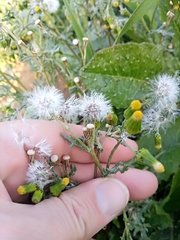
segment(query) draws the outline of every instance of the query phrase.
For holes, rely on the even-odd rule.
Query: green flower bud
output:
[[[164,166],[156,159],[152,156],[152,155],[147,149],[143,148],[139,150],[136,155],[136,161],[139,163],[141,163],[148,166],[153,167],[153,168],[157,173],[161,173],[165,171]]]
[[[29,184],[23,185],[18,187],[17,192],[21,195],[23,195],[29,193],[34,192],[37,188],[36,184],[31,184],[30,182]]]
[[[60,194],[69,183],[69,178],[66,177],[66,178],[61,179],[56,183],[50,187],[50,192],[51,192],[53,196],[59,196]]]
[[[43,191],[39,189],[37,190],[33,193],[32,199],[31,197],[32,202],[36,204],[40,202],[42,199],[43,195]]]
[[[162,148],[162,138],[160,134],[159,133],[155,133],[155,138],[154,136],[155,144],[155,148],[160,149]]]
[[[133,100],[128,108],[124,111],[124,115],[125,119],[126,119],[130,118],[135,111],[140,110],[142,105],[140,101],[138,100]]]
[[[112,126],[115,126],[117,124],[118,120],[118,119],[117,115],[113,113],[109,113],[106,118],[107,123]]]
[[[128,118],[124,125],[124,127],[128,133],[133,134],[138,134],[141,130],[141,126],[143,114],[140,110],[136,110],[138,111],[135,111],[129,119]]]

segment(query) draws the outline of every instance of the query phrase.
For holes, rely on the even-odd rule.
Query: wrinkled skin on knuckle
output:
[[[89,208],[88,204],[75,197],[70,198],[65,195],[67,194],[62,193],[60,199],[62,205],[63,203],[64,207],[64,216],[67,218],[63,220],[66,225],[65,227],[68,229],[69,227],[69,233],[71,233],[72,240],[73,239],[81,240],[85,240],[87,236],[87,220],[85,214],[85,209]],[[68,237],[69,238],[64,238],[65,240],[67,239],[68,240],[70,238]]]

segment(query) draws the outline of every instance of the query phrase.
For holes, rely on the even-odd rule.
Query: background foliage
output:
[[[69,93],[81,94],[81,89],[101,91],[111,100],[120,122],[123,117],[123,111],[133,99],[141,99],[148,91],[148,81],[160,73],[179,74],[180,66],[180,15],[178,1],[160,0],[147,0],[115,1],[111,0],[85,1],[79,0],[71,1],[65,0],[60,2],[60,7],[56,13],[49,13],[45,5],[37,11],[30,7],[30,1],[24,0],[22,1],[10,1],[6,3],[0,1],[1,6],[0,11],[0,78],[1,120],[17,118],[17,108],[13,107],[14,102],[18,103],[18,108],[22,108],[22,94],[30,88],[23,82],[15,70],[18,64],[28,62],[34,75],[32,80],[34,85],[55,85],[65,79],[63,89],[68,89]],[[180,206],[179,202],[180,194],[180,172],[179,168],[180,160],[180,134],[179,130],[180,122],[179,118],[166,132],[162,132],[163,140],[163,148],[159,150],[155,149],[152,136],[138,136],[137,140],[140,147],[146,147],[164,164],[166,171],[158,176],[159,186],[156,194],[150,199],[139,202],[131,202],[127,208],[126,216],[119,216],[96,236],[97,239],[138,239],[165,240],[180,239]],[[83,61],[83,37],[89,37],[86,61]],[[126,235],[123,235],[125,225],[122,218],[128,224],[131,238],[127,230]],[[71,41],[76,38],[79,40],[79,46],[74,46]],[[35,24],[36,19],[41,19],[42,28]],[[80,81],[78,85],[72,80],[76,77],[80,77]],[[17,43],[21,38],[27,47],[22,46]],[[65,55],[69,64],[65,64],[62,60]],[[28,30],[33,32],[33,38],[27,34]],[[118,6],[114,7],[117,1]]]

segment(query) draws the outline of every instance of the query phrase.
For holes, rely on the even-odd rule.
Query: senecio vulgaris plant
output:
[[[24,62],[28,61],[38,80],[35,84],[34,92],[28,92],[25,86],[19,81],[21,88],[16,87],[13,71],[8,71],[4,70],[0,71],[1,80],[9,85],[16,93],[16,100],[25,89],[24,100],[22,106],[11,114],[11,105],[4,107],[8,119],[14,119],[21,108],[25,109],[24,119],[30,118],[52,120],[57,121],[69,134],[60,134],[68,143],[70,147],[76,146],[89,153],[94,160],[94,177],[101,176],[106,177],[119,171],[123,174],[129,167],[149,168],[159,173],[165,171],[163,165],[146,149],[134,150],[136,157],[127,163],[120,162],[113,167],[109,167],[116,148],[120,145],[128,147],[127,139],[142,135],[154,136],[154,146],[159,150],[163,145],[162,133],[173,123],[179,115],[178,103],[179,93],[179,76],[172,74],[179,68],[177,62],[171,58],[171,54],[167,54],[165,67],[158,66],[162,56],[155,61],[154,53],[159,51],[158,47],[152,49],[151,43],[163,46],[166,52],[178,55],[178,48],[173,52],[174,43],[172,27],[175,29],[179,6],[179,2],[174,0],[168,3],[162,2],[161,6],[166,6],[166,10],[159,11],[158,1],[136,0],[115,1],[111,0],[83,1],[31,0],[33,1],[22,1],[16,9],[17,1],[9,1],[5,17],[0,20],[2,39],[2,43],[6,45],[6,49],[14,50],[12,55]],[[52,196],[59,196],[64,191],[79,184],[73,181],[72,177],[76,172],[76,166],[71,164],[71,156],[65,155],[60,159],[53,150],[47,139],[41,139],[36,145],[26,150],[29,157],[29,163],[26,175],[26,185],[19,186],[18,190],[19,194],[30,194],[31,200],[34,204]],[[119,103],[119,108],[125,109],[122,121],[114,108],[113,93],[108,95],[108,91],[103,91],[103,86],[98,89],[98,85],[93,86],[96,92],[84,85],[82,77],[79,73],[80,67],[85,67],[97,50],[109,47],[119,42],[123,51],[118,51],[115,66],[113,58],[108,59],[105,53],[103,59],[106,64],[99,63],[104,66],[104,71],[109,75],[109,64],[115,70],[122,65],[122,71],[118,71],[120,81],[116,83],[122,86],[124,74],[128,82],[129,78],[148,80],[142,88],[148,85],[148,93],[140,97],[131,93],[130,97],[124,98],[129,105]],[[99,162],[100,155],[103,150],[103,143],[106,137],[112,137],[118,142],[108,158],[107,165],[103,168]],[[70,97],[66,100],[61,91],[54,86],[60,74],[66,77],[67,87],[70,91]],[[82,124],[83,134],[80,138],[72,132],[69,123]],[[133,209],[129,207],[123,214],[126,231],[131,230],[129,226],[130,217],[136,214],[128,214]],[[140,56],[135,55],[136,46],[140,45],[138,55],[145,51],[149,53],[149,60],[145,61],[143,66],[141,60],[145,60],[146,55]],[[15,136],[15,140],[27,146],[28,136]],[[136,224],[134,228],[137,232],[144,221],[136,220],[143,216],[141,212],[135,219]],[[133,43],[133,50],[129,44],[123,44],[128,41],[133,42],[148,42],[146,50],[142,44]],[[142,8],[145,15],[152,6],[156,6],[148,16],[142,18]],[[132,70],[134,65],[138,66],[137,70],[148,73],[143,75]],[[126,95],[121,93],[129,88],[125,85],[122,91],[115,98]],[[99,82],[99,78],[89,76],[90,81]],[[55,171],[55,167],[59,167],[60,177]],[[21,15],[21,9],[26,8],[26,13]],[[6,19],[10,16],[11,26]],[[152,73],[148,70],[153,68],[156,70]],[[131,203],[137,211],[136,203]],[[151,67],[150,59],[155,62]],[[103,84],[108,81],[107,79],[103,79]],[[162,15],[164,16],[163,20],[158,17]],[[137,17],[140,21],[136,25]],[[7,57],[7,66],[10,61]],[[171,64],[171,69],[166,70]],[[110,78],[109,85],[113,82]],[[126,239],[123,233],[122,239]],[[127,36],[122,37],[127,32]],[[110,48],[111,53],[114,48]],[[134,81],[136,85],[139,81]],[[8,89],[7,84],[4,89]],[[98,62],[94,66],[98,66]]]
[[[88,152],[92,157],[94,161],[94,176],[96,179],[98,170],[102,177],[106,177],[110,174],[114,174],[119,171],[122,173],[127,170],[129,166],[134,166],[135,163],[143,164],[152,168],[158,173],[164,172],[164,166],[156,159],[155,159],[147,149],[143,148],[139,150],[135,150],[128,146],[127,139],[141,132],[145,134],[154,133],[155,147],[159,150],[162,146],[162,141],[160,129],[165,130],[170,124],[174,122],[179,113],[176,102],[180,93],[179,88],[179,81],[178,77],[163,74],[157,76],[155,80],[149,82],[149,93],[142,99],[132,101],[129,106],[124,112],[124,119],[122,123],[118,125],[118,118],[112,110],[111,102],[101,93],[94,92],[86,93],[80,98],[73,95],[69,99],[65,100],[62,93],[53,86],[37,87],[34,91],[29,93],[25,98],[24,103],[26,107],[25,116],[29,118],[53,120],[57,121],[71,135],[60,134],[65,140],[69,142],[70,147],[76,146],[83,150]],[[78,183],[72,181],[70,177],[76,173],[76,166],[70,164],[70,156],[66,155],[60,160],[55,153],[51,153],[47,140],[43,139],[34,148],[26,150],[29,157],[29,164],[26,175],[27,179],[27,184],[19,187],[17,191],[20,194],[32,193],[32,202],[37,203],[46,198],[53,196],[59,196],[61,192],[77,185]],[[136,157],[128,163],[123,163],[120,161],[115,166],[110,167],[112,157],[117,148],[121,144],[129,148],[136,153]],[[99,157],[103,149],[103,143],[106,137],[113,137],[117,142],[114,148],[110,154],[105,168],[100,164]],[[78,118],[81,123],[83,131],[83,136],[79,137],[75,135],[68,124],[78,120]],[[55,173],[54,168],[57,164],[60,169],[61,177]],[[103,125],[106,127],[107,131],[104,133],[100,130]],[[41,155],[40,162],[35,156]]]

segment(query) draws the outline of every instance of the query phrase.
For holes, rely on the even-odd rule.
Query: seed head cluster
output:
[[[91,92],[90,95],[83,94],[85,95],[80,99],[75,97],[73,94],[69,99],[65,100],[62,93],[57,89],[53,86],[54,87],[47,87],[37,87],[29,96],[26,100],[27,107],[26,111],[26,115],[36,119],[51,119],[54,117],[59,118],[62,120],[66,120],[67,122],[71,122],[79,116],[83,117],[87,122],[91,122],[102,121],[106,118],[107,114],[111,112],[111,105],[109,100],[107,100],[103,94],[95,92]]]
[[[161,74],[163,75],[159,75],[154,79],[150,81],[150,101],[154,103],[148,108],[144,110],[144,114],[142,122],[142,130],[148,133],[151,132],[157,132],[161,129],[165,130],[170,124],[174,122],[176,118],[179,114],[179,111],[176,104],[180,95],[180,90],[179,86],[180,82],[178,78],[174,76],[172,76],[165,74]]]

